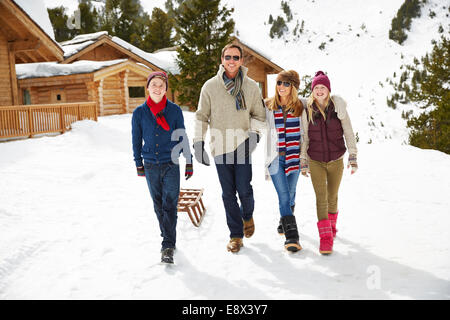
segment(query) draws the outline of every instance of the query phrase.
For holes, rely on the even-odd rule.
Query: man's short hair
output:
[[[222,49],[221,57],[223,58],[224,56],[224,54],[227,49],[234,48],[238,49],[240,53],[240,57],[242,60],[243,56],[243,51],[242,47],[236,44],[232,43],[228,44]]]

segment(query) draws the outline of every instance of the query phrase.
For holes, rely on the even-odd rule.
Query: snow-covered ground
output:
[[[227,252],[228,233],[218,179],[214,166],[208,167],[195,163],[193,179],[182,181],[182,187],[205,188],[204,201],[208,211],[200,228],[195,228],[185,214],[179,214],[177,248],[174,266],[160,265],[160,238],[158,226],[145,180],[136,175],[131,148],[131,115],[100,117],[98,122],[84,121],[74,124],[73,129],[63,135],[0,143],[0,299],[311,299],[450,299],[450,233],[449,229],[450,157],[440,152],[399,145],[394,143],[360,144],[359,170],[354,176],[345,171],[340,192],[340,214],[334,254],[322,257],[318,251],[319,240],[316,225],[315,198],[309,178],[300,177],[297,192],[296,215],[299,223],[302,251],[294,254],[287,253],[283,247],[284,239],[275,232],[279,218],[276,192],[271,182],[264,180],[262,144],[256,151],[253,182],[256,204],[255,212],[256,232],[252,238],[244,240],[244,247],[237,255]],[[193,113],[184,112],[188,133],[192,137]]]

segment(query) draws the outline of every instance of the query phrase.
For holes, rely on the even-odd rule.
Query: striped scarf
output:
[[[234,79],[229,79],[226,75],[224,71],[223,76],[223,78],[226,90],[231,95],[235,98],[236,106],[236,110],[246,110],[246,105],[244,96],[243,92],[241,88],[243,81],[243,75],[241,69],[239,69],[239,71],[237,75]]]
[[[300,118],[294,116],[288,112],[286,118],[286,124],[284,121],[283,111],[281,107],[276,111],[274,111],[275,127],[277,131],[278,135],[278,153],[285,153],[285,174],[288,175],[291,173],[299,170],[300,161],[299,157],[300,153],[300,136],[301,132],[300,125]]]

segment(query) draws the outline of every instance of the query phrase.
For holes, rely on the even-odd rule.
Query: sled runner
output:
[[[199,227],[203,219],[206,210],[203,204],[202,199],[203,189],[180,189],[180,191],[177,209],[178,209],[178,212],[185,212],[189,215],[190,219],[194,226]]]

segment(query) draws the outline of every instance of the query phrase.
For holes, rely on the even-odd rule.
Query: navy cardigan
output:
[[[167,99],[166,107],[163,110],[163,114],[170,128],[169,131],[164,130],[161,126],[157,124],[156,119],[146,102],[135,109],[132,116],[132,139],[134,158],[137,167],[143,166],[143,159],[146,163],[159,164],[171,162],[178,163],[178,159],[181,152],[186,159],[186,163],[192,164],[192,157],[189,145],[189,141],[185,130],[183,113],[179,106]]]

